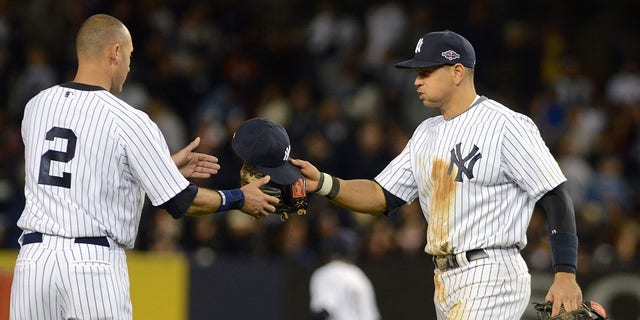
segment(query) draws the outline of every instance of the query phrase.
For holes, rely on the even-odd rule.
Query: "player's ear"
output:
[[[118,60],[123,53],[122,51],[122,47],[119,43],[115,42],[107,46],[106,53],[106,54],[111,62]]]
[[[459,85],[465,77],[466,75],[467,70],[466,69],[462,64],[458,63],[454,65],[453,65],[451,69],[451,71],[453,74],[453,80],[456,85]]]

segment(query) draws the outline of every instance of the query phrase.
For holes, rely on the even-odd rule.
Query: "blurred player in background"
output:
[[[310,311],[312,320],[379,320],[380,316],[377,306],[374,289],[368,277],[355,263],[359,249],[359,243],[356,233],[348,229],[339,229],[323,241],[322,250],[327,263],[315,270],[310,279]]]

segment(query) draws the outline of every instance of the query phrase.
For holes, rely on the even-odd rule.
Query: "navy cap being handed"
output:
[[[474,68],[476,60],[474,48],[469,41],[462,36],[452,31],[446,30],[445,31],[431,32],[426,34],[418,40],[414,53],[414,58],[395,64],[396,68],[418,68],[443,65],[452,65],[459,63],[466,67]]]
[[[232,139],[232,147],[235,153],[244,161],[253,166],[264,175],[269,175],[272,182],[282,185],[288,185],[293,184],[296,180],[302,176],[299,169],[289,162],[291,148],[289,138],[285,129],[280,125],[268,119],[262,118],[253,118],[242,123],[235,132]]]

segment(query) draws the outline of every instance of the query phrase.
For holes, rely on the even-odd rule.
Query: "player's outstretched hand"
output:
[[[575,275],[571,273],[557,272],[555,275],[554,280],[545,298],[545,301],[553,301],[553,305],[551,315],[552,317],[559,314],[562,306],[568,312],[575,310],[582,304],[583,299],[581,290],[575,279]]]
[[[271,213],[275,212],[276,209],[275,204],[279,203],[279,199],[265,193],[259,188],[265,185],[270,181],[270,176],[266,176],[245,185],[240,188],[244,195],[245,200],[244,205],[240,210],[245,213],[258,219]]]
[[[185,178],[208,178],[212,175],[217,173],[220,168],[217,157],[201,153],[193,152],[200,144],[200,138],[196,137],[191,143],[184,148],[173,155],[172,158],[177,167]]]
[[[296,167],[300,168],[302,174],[306,180],[306,191],[309,193],[316,192],[318,188],[318,184],[320,179],[321,173],[316,167],[309,162],[304,160],[296,159],[291,158],[290,161]]]

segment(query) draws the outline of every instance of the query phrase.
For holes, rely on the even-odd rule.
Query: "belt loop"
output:
[[[443,271],[464,266],[469,264],[470,262],[489,257],[485,249],[476,249],[454,254],[448,254],[433,256],[432,259],[436,268]]]
[[[458,267],[455,255],[448,255],[446,256],[447,260],[448,267],[453,268]]]
[[[467,252],[465,251],[466,252],[462,252],[455,255],[455,257],[459,266],[463,266],[469,264],[469,261],[467,256]]]

